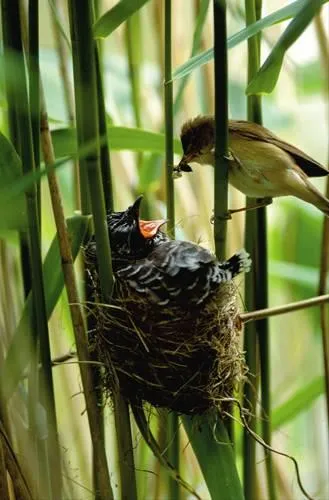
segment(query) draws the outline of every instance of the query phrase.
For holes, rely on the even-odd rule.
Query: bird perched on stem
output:
[[[229,182],[236,188],[247,196],[254,198],[264,198],[264,204],[271,203],[273,197],[292,195],[314,205],[327,216],[329,216],[329,200],[310,182],[309,177],[318,177],[328,175],[328,171],[318,162],[294,146],[282,140],[264,127],[255,123],[242,120],[230,120],[228,124],[229,136]],[[186,122],[181,129],[181,140],[184,154],[178,166],[174,168],[176,175],[182,172],[192,172],[189,163],[194,162],[201,164],[215,165],[215,119],[211,116],[198,116]]]
[[[113,212],[108,215],[107,222],[111,246],[113,268],[116,279],[154,304],[162,306],[168,304],[191,307],[202,304],[207,298],[217,291],[221,283],[232,280],[237,274],[249,270],[251,261],[248,254],[243,250],[239,251],[226,261],[219,262],[211,252],[196,244],[185,241],[176,241],[170,239],[159,229],[167,220],[146,221],[139,218],[139,211],[142,195],[128,209],[122,212]],[[85,249],[87,261],[96,260],[96,251],[95,242],[91,241]]]

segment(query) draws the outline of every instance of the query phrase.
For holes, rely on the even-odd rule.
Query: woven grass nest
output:
[[[200,414],[215,407],[220,410],[227,406],[224,399],[232,396],[234,390],[245,374],[245,367],[243,355],[239,345],[241,325],[238,314],[236,286],[233,282],[221,284],[216,294],[211,297],[199,308],[183,309],[179,307],[152,306],[139,295],[130,291],[126,293],[124,284],[116,283],[115,298],[110,307],[95,303],[93,314],[95,321],[95,327],[90,335],[90,344],[105,368],[103,382],[105,393],[111,393],[115,383],[113,373],[116,373],[122,395],[136,404],[146,401],[157,407],[165,407],[183,414]]]

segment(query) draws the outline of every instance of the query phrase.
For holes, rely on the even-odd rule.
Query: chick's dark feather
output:
[[[214,255],[207,250],[190,242],[178,241],[167,241],[158,246],[144,259],[131,263],[117,271],[118,279],[127,282],[131,288],[144,295],[151,301],[163,306],[169,303],[190,306],[201,304],[215,291],[222,282],[228,281],[243,270],[248,270],[250,262],[248,256],[242,251],[223,263],[219,263]]]
[[[249,254],[242,250],[226,261],[220,263],[212,253],[200,246],[190,242],[170,240],[164,233],[158,230],[153,238],[144,238],[139,230],[138,217],[132,217],[129,209],[125,212],[115,212],[108,215],[107,220],[112,253],[113,270],[118,284],[123,284],[127,288],[143,296],[152,303],[159,305],[172,305],[188,307],[202,304],[218,287],[222,282],[229,281],[242,271],[248,271],[250,266]],[[97,269],[96,246],[93,238],[85,248],[85,254],[89,269]]]

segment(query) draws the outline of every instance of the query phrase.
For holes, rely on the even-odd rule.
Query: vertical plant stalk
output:
[[[6,434],[5,430],[1,421],[0,422],[0,442],[2,442],[3,451],[6,468],[10,476],[12,483],[14,491],[15,497],[18,500],[32,500],[32,495],[29,488],[15,454],[8,439],[8,435]]]
[[[60,0],[52,0],[51,17],[55,42],[56,51],[58,56],[59,64],[59,71],[63,88],[66,112],[70,125],[74,124],[74,105],[72,87],[69,76],[68,65],[68,50],[67,43],[60,29],[59,24],[63,16],[61,10]],[[77,160],[74,160],[74,182],[73,180],[74,188],[75,207],[79,210],[81,209],[80,191],[80,182],[78,169],[79,165]]]
[[[213,4],[214,26],[214,78],[215,100],[215,161],[214,184],[214,232],[215,252],[218,259],[221,260],[225,258],[226,250],[227,221],[228,215],[228,160],[229,156],[228,149],[228,78],[227,45],[226,10],[226,1],[220,1],[214,0]],[[229,436],[233,443],[233,421],[227,421],[226,425]]]
[[[142,38],[141,23],[141,16],[140,11],[138,11],[126,20],[126,27],[125,31],[126,47],[128,59],[129,76],[131,88],[132,101],[132,105],[136,127],[139,128],[142,126],[141,113],[142,105],[140,87],[141,89],[140,75]],[[143,160],[143,153],[139,152],[136,156],[138,170],[141,168]]]
[[[167,205],[168,231],[173,238],[175,238],[175,210],[174,187],[173,177],[172,175],[174,163],[173,130],[173,93],[172,70],[172,5],[171,0],[164,0],[164,20],[165,24],[164,31],[164,95],[165,117],[165,140],[166,156],[165,160],[166,168],[166,191]]]
[[[214,187],[214,235],[216,255],[218,259],[224,259],[226,251],[226,247],[228,192],[228,79],[227,56],[226,0],[214,0],[214,57],[215,79],[215,160]]]
[[[329,57],[328,40],[321,16],[321,12],[314,18],[317,38],[322,61],[323,71],[325,77],[324,94],[326,101],[327,110],[328,110],[329,88]],[[329,426],[329,335],[328,312],[328,307],[324,304],[320,309],[321,326],[322,334],[323,358],[326,395],[327,425]],[[325,294],[326,290],[326,286],[329,264],[329,220],[327,217],[323,217],[322,243],[321,248],[320,276],[319,277],[319,295]],[[326,186],[326,197],[329,197],[329,180],[327,177]],[[329,166],[329,141],[328,143],[328,164]]]
[[[10,498],[8,488],[7,471],[5,462],[5,458],[3,445],[1,437],[0,438],[0,498],[3,500],[10,500]]]
[[[172,175],[174,163],[173,126],[173,93],[172,70],[172,0],[164,0],[164,88],[165,134],[165,142],[166,154],[165,158],[166,172],[166,200],[168,224],[168,231],[171,237],[175,239],[175,201],[173,175]],[[169,443],[168,451],[171,461],[176,468],[177,474],[179,474],[179,444],[180,440],[179,435],[179,420],[177,414],[167,415],[167,439]],[[178,482],[169,476],[169,485],[170,498],[177,500],[180,498],[180,491]]]
[[[28,233],[30,253],[30,263],[33,279],[32,284],[33,300],[33,325],[35,354],[40,350],[41,369],[40,374],[41,402],[45,409],[47,417],[48,439],[48,450],[51,450],[50,460],[51,488],[50,495],[54,498],[60,499],[62,487],[61,463],[58,439],[50,350],[48,326],[45,304],[40,237],[40,229],[38,203],[36,185],[34,184],[26,193],[26,198],[28,225]],[[5,27],[4,38],[5,44],[6,66],[13,94],[9,97],[14,98],[16,109],[16,123],[19,136],[25,139],[20,142],[20,151],[24,175],[35,170],[29,100],[28,97],[22,38],[20,9],[18,0],[2,0],[2,22]],[[34,364],[38,363],[38,359],[33,359]]]
[[[113,203],[113,189],[111,173],[111,168],[109,144],[108,139],[106,110],[105,107],[105,100],[103,80],[102,72],[101,68],[100,51],[99,49],[101,41],[97,44],[95,41],[95,54],[96,74],[97,88],[98,110],[99,137],[107,139],[103,140],[100,148],[100,157],[102,180],[104,194],[105,206],[106,211],[113,211],[114,208]]]
[[[248,379],[244,387],[244,406],[248,407],[250,411],[250,416],[248,422],[249,427],[255,432],[256,430],[256,414],[257,398],[258,376],[258,355],[259,357],[257,329],[255,324],[247,324],[245,328],[244,346],[246,362],[249,370]],[[245,302],[247,310],[255,310],[257,301],[256,296],[258,292],[257,285],[257,279],[260,277],[258,267],[259,264],[257,244],[259,240],[258,227],[258,212],[250,210],[246,212],[245,241],[245,245],[252,258],[252,267],[251,272],[246,275],[245,282]],[[245,427],[243,434],[243,475],[244,493],[246,500],[253,500],[257,498],[256,453],[256,442]],[[256,36],[248,40],[248,74],[247,79],[249,83],[257,71],[259,66],[259,41]],[[247,116],[248,120],[261,123],[261,110],[259,96],[249,96],[247,99]],[[255,0],[245,0],[246,25],[254,22],[256,18],[256,13]],[[252,205],[252,201],[247,197],[247,206]]]
[[[68,296],[68,301],[70,305],[70,311],[77,350],[79,360],[84,362],[79,364],[86,405],[88,419],[94,455],[96,461],[98,473],[99,498],[106,499],[113,499],[113,496],[107,464],[105,447],[102,438],[101,430],[99,426],[97,398],[93,384],[92,367],[85,362],[90,360],[87,344],[87,336],[82,313],[75,275],[70,243],[59,189],[56,176],[54,171],[49,170],[48,177],[48,181],[52,205],[58,236],[64,280]],[[41,145],[45,164],[49,167],[53,165],[55,161],[54,153],[49,129],[47,116],[43,100],[43,105],[41,117]]]
[[[29,87],[30,109],[33,148],[35,168],[40,169],[40,99],[39,80],[40,76],[39,59],[39,7],[38,0],[29,0],[28,13],[28,25],[29,29],[28,36],[28,47],[29,69]],[[39,222],[41,226],[41,194],[40,183],[37,184],[37,198],[39,214]]]
[[[253,268],[246,282],[246,292],[250,298],[246,297],[246,305],[249,310],[256,309],[263,309],[268,307],[268,267],[266,207],[263,207],[254,212],[247,212],[246,221],[246,245],[252,256]],[[257,325],[251,324],[246,326],[246,357],[251,374],[257,375],[258,369],[257,357],[259,354],[260,366],[261,397],[262,411],[262,436],[265,442],[271,445],[271,430],[270,371],[269,340],[269,329],[268,318],[263,318]],[[245,431],[244,438],[245,454],[244,467],[245,491],[246,498],[254,498],[256,491],[256,445],[252,438]],[[260,36],[248,39],[248,84],[253,78],[259,69],[260,59]],[[247,105],[248,113],[248,120],[262,124],[261,97],[253,95],[248,97]],[[254,23],[261,17],[262,0],[245,0],[246,25]],[[257,377],[254,382],[250,379],[245,393],[246,400],[250,403],[253,416],[250,424],[254,431],[256,426],[256,415]],[[269,500],[275,500],[276,495],[272,455],[266,452],[266,467]]]
[[[210,0],[195,0],[195,7],[196,15],[195,13],[196,23],[193,38],[192,47],[190,55],[190,58],[196,55],[202,44],[202,34],[203,30],[207,17]],[[174,115],[176,116],[180,109],[183,101],[183,97],[184,91],[190,75],[182,78],[179,82],[179,86],[175,97],[174,106]]]
[[[98,115],[99,105],[97,97],[97,82],[95,52],[95,44],[92,31],[93,18],[91,1],[86,0],[69,0],[68,6],[72,47],[75,93],[76,115],[79,147],[94,141],[95,147],[93,152],[80,162],[80,175],[85,170],[87,175],[81,176],[81,185],[83,192],[81,197],[83,210],[87,205],[84,198],[89,196],[95,229],[95,235],[102,300],[107,304],[111,300],[113,285],[113,279],[110,246],[108,235],[102,179],[99,157],[99,124]],[[127,441],[131,435],[128,409],[121,397],[118,386],[113,389],[113,397],[119,457],[121,488],[121,497],[133,500],[137,497],[134,464],[132,459],[133,455],[130,451],[133,447],[131,440],[127,449],[123,449],[121,444]]]
[[[132,105],[135,121],[136,128],[141,128],[141,116],[140,109],[141,111],[140,94],[140,73],[141,55],[140,51],[141,49],[140,45],[141,25],[140,13],[138,10],[135,14],[127,19],[125,28],[126,46],[128,58],[128,63],[132,97]]]

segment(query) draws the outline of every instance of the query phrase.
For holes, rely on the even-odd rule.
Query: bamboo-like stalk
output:
[[[6,467],[5,460],[3,445],[1,437],[0,438],[0,498],[3,500],[9,500],[10,498],[8,488],[7,471]]]
[[[69,0],[68,5],[71,37],[73,52],[73,64],[76,99],[76,114],[79,148],[90,141],[95,141],[95,149],[80,165],[80,174],[86,169],[87,177],[81,178],[81,184],[83,191],[81,198],[83,208],[87,208],[84,198],[89,196],[93,215],[101,291],[103,302],[109,302],[112,294],[113,282],[110,247],[107,228],[103,186],[99,158],[99,123],[98,116],[99,104],[97,98],[97,83],[95,49],[95,43],[93,39],[92,26],[93,16],[91,3],[87,0]],[[113,397],[119,457],[121,488],[121,497],[133,499],[137,498],[135,473],[132,454],[128,452],[134,448],[130,439],[129,449],[123,449],[121,444],[127,441],[131,435],[128,409],[121,397],[118,386],[113,389]]]
[[[42,269],[42,258],[40,240],[40,229],[38,203],[36,186],[34,183],[26,193],[29,244],[30,250],[30,262],[33,279],[32,284],[34,313],[32,320],[34,324],[34,344],[35,348],[40,342],[40,356],[42,368],[40,377],[41,397],[41,402],[46,411],[49,435],[48,440],[48,449],[53,452],[48,457],[50,461],[51,493],[55,498],[61,499],[62,479],[60,469],[61,464],[57,430],[53,382],[52,377],[49,339],[47,318],[45,305]],[[20,28],[21,22],[19,0],[2,0],[2,22],[5,27],[4,37],[5,49],[9,56],[6,60],[6,71],[9,71],[14,101],[16,108],[16,123],[19,135],[24,140],[20,140],[20,150],[24,174],[31,172],[35,169],[34,159],[30,113],[24,59],[22,37]],[[38,363],[36,358],[33,363]]]
[[[125,34],[127,55],[128,59],[129,77],[131,88],[131,93],[132,107],[134,115],[135,126],[139,129],[142,125],[141,112],[142,107],[141,104],[141,94],[140,90],[141,86],[140,77],[141,55],[141,48],[142,44],[141,35],[141,15],[139,10],[136,13],[127,19],[126,24]],[[140,170],[143,160],[143,153],[140,152],[136,154],[137,169]],[[148,198],[146,202],[148,206]]]
[[[140,12],[138,10],[134,15],[127,19],[125,32],[128,63],[132,97],[132,107],[134,114],[135,124],[137,128],[141,128],[141,117],[140,94],[140,61],[141,63],[140,50],[141,50],[139,36],[136,41],[136,34],[139,35],[141,26]]]
[[[246,289],[246,293],[250,294],[253,287],[253,297],[248,302],[247,308],[253,309],[266,308],[268,304],[268,272],[266,207],[262,207],[255,212],[247,215],[246,230],[248,242],[247,248],[252,255],[253,267],[250,277],[246,280],[249,285]],[[252,374],[258,373],[257,358],[257,348],[259,357],[260,367],[261,401],[263,414],[262,423],[262,436],[266,443],[271,444],[271,424],[270,415],[271,411],[270,392],[270,367],[269,344],[269,326],[266,316],[257,326],[253,324],[248,325],[246,333],[247,358],[252,364],[248,365]],[[248,39],[248,83],[252,80],[258,71],[260,62],[260,35]],[[245,432],[245,448],[252,457],[250,464],[248,458],[245,462],[245,479],[247,487],[250,479],[256,480],[256,469],[255,444],[252,437]],[[248,96],[247,106],[248,110],[248,120],[262,124],[261,96]],[[246,25],[254,23],[261,17],[262,0],[245,0]],[[267,453],[265,462],[267,475],[268,492],[270,500],[275,500],[276,497],[271,454]],[[251,403],[252,413],[256,416],[256,390],[250,385],[246,389],[246,399]],[[254,498],[255,492],[255,483],[250,482],[250,489],[245,488],[246,498]],[[252,417],[251,425],[255,428],[256,420]],[[253,226],[254,232],[249,227]]]
[[[109,144],[107,140],[102,142],[100,149],[100,159],[102,178],[102,182],[104,194],[106,212],[114,210],[113,201],[113,190],[111,172],[111,168]],[[101,42],[99,40],[98,45],[95,42],[95,53],[96,75],[97,88],[98,110],[98,116],[99,136],[107,138],[107,119],[105,105],[105,100],[103,80],[101,68],[101,64],[99,47]]]
[[[40,74],[39,63],[39,5],[38,0],[30,0],[28,7],[28,27],[29,25],[28,42],[29,70],[29,90],[30,110],[32,134],[34,159],[35,166],[36,170],[40,168],[40,106],[39,83]],[[40,183],[37,186],[37,197],[39,216],[39,222],[41,225],[41,192]]]
[[[6,467],[10,476],[12,483],[16,499],[21,500],[32,500],[32,495],[30,491],[29,487],[23,474],[14,452],[12,448],[7,435],[3,426],[2,422],[0,420],[0,440],[2,443],[4,456]]]
[[[215,88],[215,121],[216,125],[215,142],[215,163],[214,186],[214,235],[216,255],[219,260],[225,258],[226,248],[227,216],[228,198],[228,80],[227,57],[227,40],[226,17],[226,1],[220,1],[214,0],[214,48]]]
[[[72,255],[60,193],[55,172],[50,170],[48,174],[48,181],[54,215],[58,236],[64,279],[70,306],[70,311],[77,350],[79,360],[90,361],[89,353],[87,343],[87,336],[80,304],[80,300],[75,275]],[[97,482],[99,489],[99,498],[106,499],[111,499],[113,496],[107,464],[105,448],[99,423],[97,398],[93,383],[92,367],[86,363],[80,363],[79,365],[84,392],[87,412],[94,454],[94,458],[97,466],[98,475]],[[41,117],[41,143],[44,160],[46,165],[50,166],[54,164],[55,160],[48,123],[47,115],[45,109],[43,100],[43,107]]]
[[[245,284],[245,302],[247,310],[252,310],[256,308],[258,290],[260,288],[257,283],[260,276],[260,271],[257,266],[265,267],[260,262],[258,258],[257,244],[260,239],[264,251],[264,239],[259,233],[259,226],[258,221],[265,218],[252,211],[247,211],[246,215],[245,238],[246,249],[250,253],[252,260],[252,267],[251,272],[246,275]],[[246,361],[249,370],[248,383],[245,384],[244,391],[244,403],[250,410],[250,415],[248,424],[254,433],[256,430],[256,412],[258,377],[258,358],[259,354],[258,347],[258,339],[256,326],[253,323],[245,327],[245,335],[244,346]],[[246,500],[252,500],[257,498],[256,469],[256,442],[247,430],[248,429],[244,429],[243,436],[243,476],[244,492]],[[248,40],[248,83],[253,78],[259,67],[259,40],[256,36]],[[258,96],[249,96],[247,100],[247,108],[248,120],[262,123],[260,99]],[[256,7],[255,0],[245,0],[246,24],[250,24],[256,20]],[[247,206],[252,205],[252,200],[247,199]],[[266,253],[263,259],[266,260]]]
[[[68,48],[59,26],[59,20],[62,21],[61,0],[52,0],[52,7],[50,10],[56,49],[59,63],[59,71],[63,88],[63,91],[67,116],[70,125],[73,125],[74,121],[74,104],[72,86],[69,76],[68,61]],[[75,206],[77,210],[81,210],[80,189],[80,181],[78,169],[79,165],[77,160],[74,160],[74,170],[73,177]]]
[[[320,12],[314,19],[319,49],[322,61],[323,71],[326,83],[324,86],[324,95],[327,101],[325,105],[328,107],[329,89],[329,56],[328,39],[322,18]],[[323,355],[324,373],[325,377],[326,395],[327,425],[329,426],[329,335],[328,312],[328,307],[321,306],[320,310],[322,337]],[[326,290],[326,285],[329,267],[329,220],[327,217],[323,217],[322,239],[319,284],[319,295],[324,294]],[[329,197],[329,179],[327,179],[326,186],[326,196]],[[329,155],[328,157],[328,166],[329,164]]]
[[[174,158],[173,135],[173,93],[172,70],[172,4],[171,0],[165,0],[164,5],[164,17],[165,21],[164,34],[164,91],[165,113],[165,140],[166,156],[165,160],[166,168],[166,190],[168,227],[168,231],[174,239],[175,235],[175,209],[174,188],[173,175],[172,177]]]
[[[168,231],[173,239],[175,236],[175,207],[174,184],[172,175],[174,163],[173,124],[173,93],[172,70],[172,0],[164,0],[164,88],[165,134],[165,141],[166,155],[165,159],[166,171],[166,201],[168,224]],[[179,420],[177,414],[172,414],[167,416],[167,439],[169,444],[168,451],[171,461],[179,475],[179,444],[180,440],[179,433]],[[170,498],[177,500],[180,498],[180,491],[178,482],[169,476],[169,490]]]
[[[252,321],[256,321],[274,316],[288,313],[304,309],[309,307],[313,307],[321,305],[329,302],[329,293],[324,295],[318,296],[308,299],[303,300],[296,302],[282,305],[282,306],[273,307],[260,310],[257,310],[241,314],[240,318],[243,323],[247,323]]]

